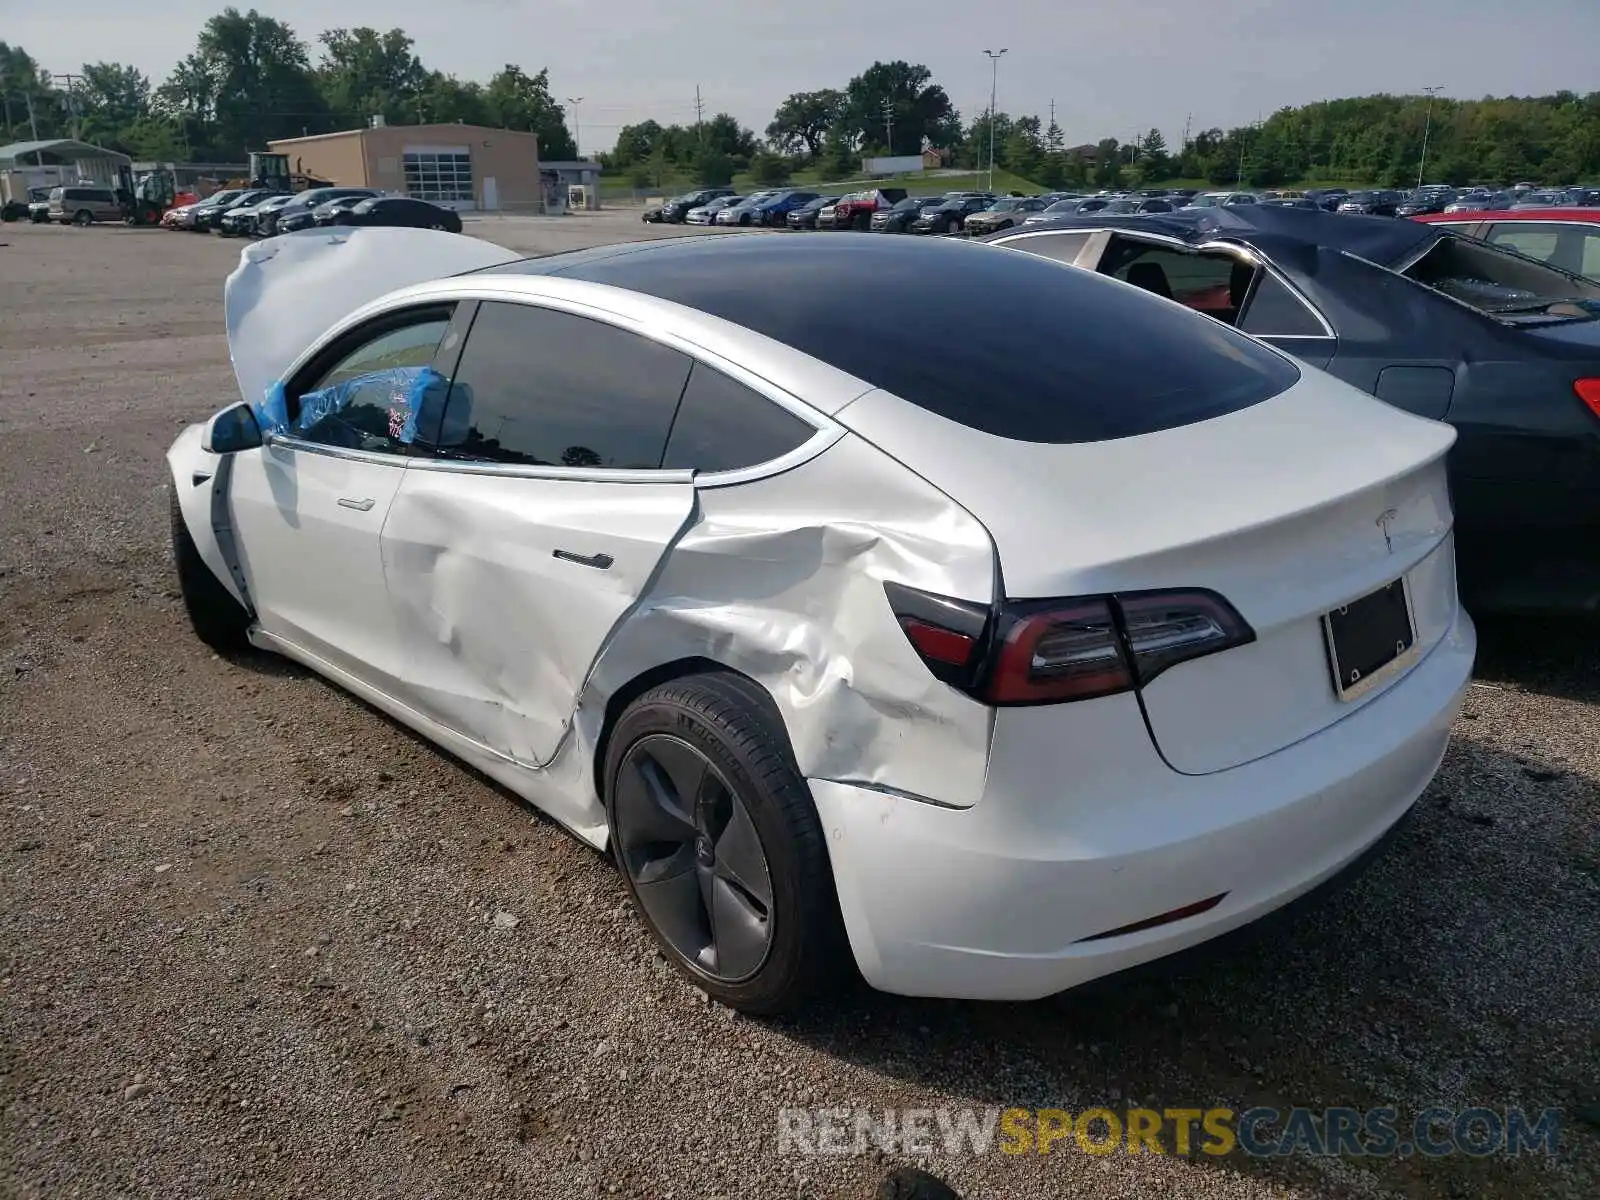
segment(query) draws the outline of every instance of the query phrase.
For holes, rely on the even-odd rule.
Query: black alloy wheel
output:
[[[619,858],[648,921],[694,971],[722,984],[737,984],[750,978],[763,967],[772,946],[773,889],[768,861],[750,813],[719,770],[698,748],[671,734],[649,734],[630,745],[616,774],[613,808]]]

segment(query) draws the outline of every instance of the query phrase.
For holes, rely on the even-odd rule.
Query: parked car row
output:
[[[169,210],[161,220],[164,227],[197,232],[213,232],[219,235],[255,238],[320,226],[377,225],[434,229],[460,233],[463,227],[456,211],[414,198],[390,195],[365,187],[323,187],[292,194],[268,189],[227,189],[195,204]]]

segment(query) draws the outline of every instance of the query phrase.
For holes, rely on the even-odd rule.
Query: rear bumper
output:
[[[1477,638],[1469,618],[1460,612],[1449,632],[1404,680],[1334,725],[1264,758],[1208,776],[1180,776],[1155,757],[1147,738],[1107,737],[1101,728],[1075,732],[1051,709],[1005,709],[998,724],[985,797],[971,809],[955,810],[847,784],[813,779],[810,785],[827,834],[844,919],[859,967],[872,986],[899,994],[993,1000],[1032,1000],[1193,947],[1261,918],[1316,888],[1356,862],[1408,812],[1437,769],[1471,674]],[[1225,897],[1208,911],[1142,931],[1095,937],[1221,894]],[[1057,761],[1082,747],[1082,770],[1040,772],[1037,763]],[[1137,710],[1104,706],[1108,729],[1139,720]]]

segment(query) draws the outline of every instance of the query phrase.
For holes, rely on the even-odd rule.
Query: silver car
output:
[[[678,238],[527,259],[484,241],[423,230],[363,228],[284,235],[246,248],[225,292],[230,353],[244,399],[181,433],[170,451],[173,544],[182,596],[196,633],[226,655],[248,645],[298,660],[518,793],[596,849],[612,851],[636,910],[671,964],[706,994],[752,1013],[790,1009],[852,975],[896,994],[1006,1000],[1037,998],[1207,940],[1277,908],[1356,861],[1409,811],[1437,768],[1470,676],[1476,641],[1456,598],[1446,457],[1454,431],[1404,412],[1183,306],[1126,283],[1002,247],[933,238]],[[907,319],[936,296],[1004,298],[964,306],[958,327]]]
[[[742,202],[746,197],[734,195],[715,198],[704,205],[690,210],[686,215],[685,222],[692,225],[713,225],[719,213]]]

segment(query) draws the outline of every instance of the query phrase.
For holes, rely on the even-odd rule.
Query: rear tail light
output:
[[[1143,686],[1174,665],[1254,641],[1254,631],[1223,597],[1203,589],[1172,589],[1060,600],[1005,602],[995,610],[888,583],[884,585],[899,624],[927,667],[938,678],[991,705],[1006,706],[1065,702],[1117,694]]]
[[[1578,396],[1596,416],[1600,416],[1600,378],[1586,378],[1575,381],[1574,389]]]

